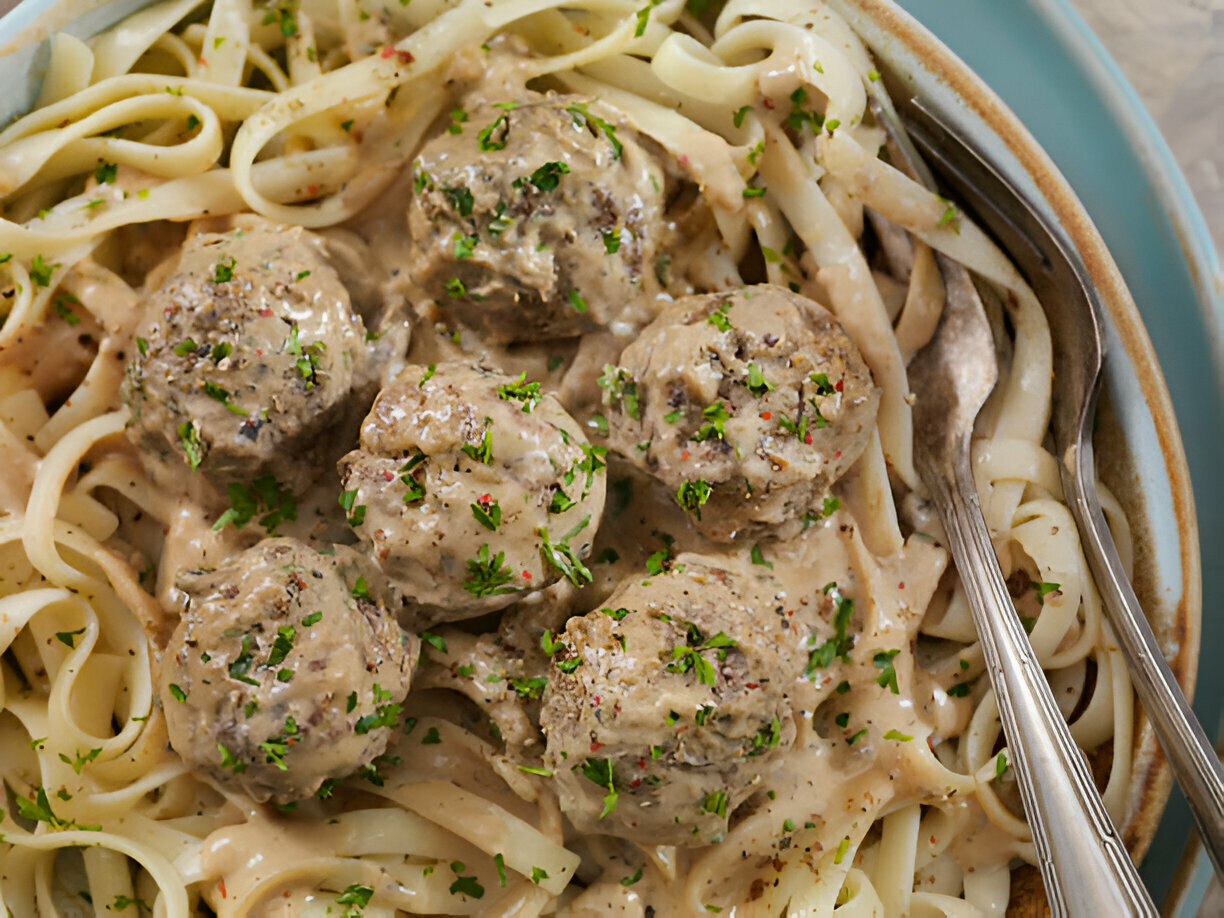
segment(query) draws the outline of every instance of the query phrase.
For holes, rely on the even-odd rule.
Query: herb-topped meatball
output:
[[[128,436],[139,447],[158,483],[174,485],[189,471],[198,471],[221,490],[230,482],[248,482],[268,474],[297,493],[316,477],[327,448],[328,433],[364,399],[372,397],[376,380],[369,356],[363,322],[351,307],[349,295],[326,259],[322,239],[302,229],[262,224],[221,234],[200,233],[185,241],[176,270],[146,299],[146,316],[137,331],[137,355],[129,366],[122,393],[133,414]]]
[[[667,484],[703,534],[718,540],[765,533],[813,508],[863,451],[874,427],[879,393],[858,350],[834,317],[820,305],[780,287],[763,285],[726,293],[685,297],[672,304],[622,353],[619,366],[608,366],[600,380],[607,406],[613,447]]]
[[[664,174],[658,161],[644,150],[628,129],[611,124],[591,111],[585,99],[574,96],[544,96],[525,90],[515,99],[471,109],[456,133],[443,133],[425,145],[416,163],[415,193],[409,209],[409,226],[415,242],[414,281],[461,322],[484,332],[493,343],[575,336],[613,323],[637,301],[657,288],[654,265],[664,225]]]
[[[552,647],[556,652],[540,718],[547,737],[545,764],[554,774],[563,809],[579,831],[611,834],[648,844],[704,845],[722,839],[730,813],[756,789],[760,778],[795,738],[795,727],[787,694],[789,682],[801,676],[806,659],[803,636],[794,635],[755,582],[758,576],[723,568],[714,559],[686,553],[676,559],[671,571],[642,582],[636,578],[610,597],[602,609],[571,619]]]
[[[540,384],[456,363],[432,367],[409,366],[379,395],[361,429],[361,447],[342,458],[339,467],[351,523],[377,559],[403,602],[414,626],[467,618],[506,606],[524,592],[541,589],[565,576],[577,586],[592,579],[583,562],[599,524],[605,498],[604,449],[590,446],[553,395],[541,393]]]
[[[257,801],[302,799],[316,792],[324,782],[351,774],[384,752],[408,690],[419,647],[418,638],[402,631],[385,605],[385,588],[377,568],[355,551],[340,545],[323,553],[291,538],[267,539],[214,570],[183,573],[177,582],[190,601],[166,649],[161,676],[161,693],[171,745],[187,764],[221,782],[236,784]]]

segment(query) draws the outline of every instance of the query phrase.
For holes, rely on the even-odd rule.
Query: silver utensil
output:
[[[937,163],[948,187],[975,210],[981,220],[1006,246],[1045,306],[1053,337],[1056,386],[1052,425],[1064,494],[1075,519],[1090,568],[1141,701],[1188,802],[1206,850],[1218,876],[1224,877],[1224,768],[1176,681],[1125,573],[1096,494],[1092,435],[1103,360],[1100,297],[1075,249],[1060,228],[1045,222],[987,162],[915,99],[910,102],[910,135],[932,162]]]
[[[1055,916],[1157,915],[1157,911],[1105,809],[1085,759],[1072,738],[1014,608],[984,520],[969,464],[970,439],[977,414],[998,379],[994,345],[984,311],[968,272],[953,260],[938,256],[947,291],[945,308],[933,340],[908,365],[911,390],[917,394],[914,410],[914,461],[943,523],[949,547],[969,601],[1033,839],[1052,912]],[[902,164],[934,191],[934,182],[883,93],[873,93],[873,111],[892,136]]]

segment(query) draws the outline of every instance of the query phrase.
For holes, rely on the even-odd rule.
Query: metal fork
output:
[[[910,135],[939,167],[950,188],[976,211],[979,218],[1005,245],[1045,305],[1054,343],[1054,368],[1058,385],[1051,422],[1064,492],[1078,528],[1089,566],[1141,701],[1188,802],[1206,850],[1218,876],[1224,877],[1224,768],[1175,679],[1128,580],[1105,519],[1096,490],[1092,435],[1103,360],[1100,296],[1074,248],[1060,228],[1049,225],[998,172],[918,100],[909,101]]]
[[[1101,801],[1084,757],[1073,740],[1015,610],[984,520],[969,464],[970,439],[977,414],[998,379],[994,345],[984,311],[968,272],[950,259],[938,256],[947,291],[945,308],[933,340],[908,365],[911,390],[917,394],[914,410],[914,462],[940,517],[971,608],[1035,847],[1050,906],[1055,916],[1154,916],[1158,913]],[[874,95],[873,110],[894,141],[901,165],[934,191],[934,181],[885,97]]]

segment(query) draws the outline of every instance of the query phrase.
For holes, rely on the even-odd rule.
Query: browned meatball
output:
[[[613,323],[635,302],[657,290],[654,265],[664,227],[664,173],[658,161],[645,151],[628,128],[611,124],[591,112],[584,98],[522,92],[518,99],[472,109],[460,133],[442,133],[424,146],[416,163],[416,192],[409,209],[409,225],[415,244],[413,280],[461,322],[483,331],[491,342],[511,342],[575,336]]]
[[[540,384],[457,363],[444,363],[432,369],[411,365],[379,395],[361,430],[361,447],[343,458],[338,466],[356,529],[404,601],[412,627],[425,627],[438,621],[463,619],[504,607],[525,593],[543,588],[566,576],[577,586],[592,579],[584,561],[600,522],[606,487],[602,449],[592,448],[553,395],[540,392]]]
[[[353,550],[339,545],[324,554],[291,538],[266,539],[215,570],[182,573],[177,584],[188,594],[189,604],[167,647],[161,677],[161,694],[171,745],[189,766],[223,783],[234,783],[257,801],[302,799],[316,792],[325,780],[343,777],[368,764],[385,750],[407,691],[419,649],[419,639],[402,631],[385,606],[383,580],[375,567]]]
[[[723,568],[718,560],[686,553],[676,559],[672,571],[643,582],[636,578],[608,599],[605,607],[569,621],[551,671],[540,720],[547,737],[545,764],[553,771],[563,810],[579,831],[611,834],[648,844],[705,845],[722,838],[731,812],[748,797],[796,735],[787,686],[802,675],[807,656],[801,639],[788,630],[784,614],[774,609],[756,574]]]
[[[222,490],[230,482],[250,482],[267,474],[297,493],[315,478],[327,449],[328,433],[373,395],[376,382],[362,320],[351,307],[349,295],[325,257],[322,239],[304,230],[262,223],[222,234],[201,233],[186,240],[175,271],[146,299],[146,316],[137,331],[138,353],[130,365],[121,393],[133,412],[128,432],[158,483],[176,487],[190,470],[199,472]]]
[[[765,533],[811,509],[864,450],[874,426],[879,394],[857,349],[835,318],[820,305],[779,286],[762,285],[725,293],[685,297],[672,304],[622,353],[619,365],[606,367],[602,379],[613,447],[667,485],[704,535],[721,541]]]

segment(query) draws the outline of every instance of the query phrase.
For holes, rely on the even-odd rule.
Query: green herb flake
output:
[[[873,657],[873,666],[882,671],[876,678],[877,685],[888,688],[892,694],[899,694],[899,690],[896,672],[892,660],[899,653],[899,649],[877,652]]]

